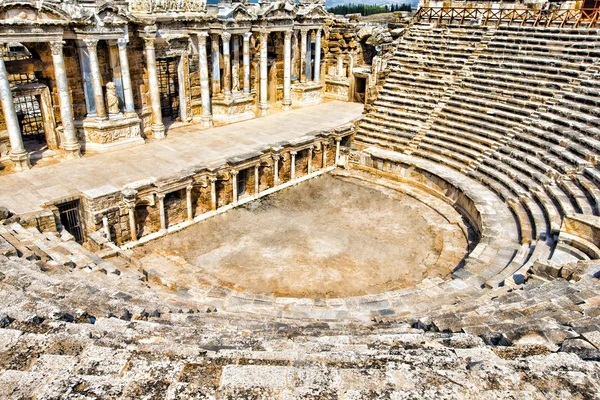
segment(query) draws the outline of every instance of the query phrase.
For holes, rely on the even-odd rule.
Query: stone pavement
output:
[[[334,101],[315,106],[278,113],[269,116],[206,130],[202,130],[198,124],[169,129],[167,140],[149,142],[145,145],[102,154],[89,155],[77,160],[67,160],[60,163],[0,177],[0,204],[18,214],[40,210],[44,203],[104,186],[113,186],[117,188],[142,179],[156,178],[169,175],[194,165],[211,163],[273,144],[302,136],[307,133],[341,125],[361,116],[363,108],[362,104]]]

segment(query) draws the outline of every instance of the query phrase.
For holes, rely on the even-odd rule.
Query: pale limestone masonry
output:
[[[426,2],[409,22],[401,15],[390,29],[362,25],[357,16],[327,16],[321,2],[224,2],[212,7],[201,1],[135,1],[128,3],[7,2],[0,5],[0,42],[11,42],[0,65],[0,98],[11,151],[6,165],[29,171],[0,175],[0,231],[0,398],[93,398],[328,399],[527,399],[558,398],[594,399],[600,397],[600,49],[598,10],[581,10],[582,4],[564,1],[558,9],[538,3]],[[265,292],[210,275],[205,265],[188,261],[166,248],[156,252],[152,261],[139,257],[145,242],[180,230],[161,240],[183,238],[189,225],[211,217],[214,224],[237,213],[259,213],[273,192],[284,188],[291,199],[303,181],[328,173],[414,198],[436,212],[438,249],[432,256],[450,254],[453,261],[443,278],[418,277],[418,284],[344,296],[285,295],[276,289]],[[15,96],[26,93],[39,99],[41,110],[54,110],[43,126],[59,128],[45,140],[51,151],[57,146],[71,159],[45,166],[30,146]],[[273,257],[298,243],[265,231],[251,234],[276,246],[254,246]],[[106,111],[106,83],[113,81],[121,101],[120,116]],[[140,144],[148,139],[148,144],[78,159],[82,151]],[[336,203],[335,187],[325,193],[304,196]],[[469,248],[458,248],[449,231],[465,238]],[[241,222],[236,233],[241,247],[248,235]],[[30,81],[18,84],[8,78],[20,71]],[[215,246],[210,255],[227,254],[225,246]],[[333,243],[315,243],[323,255]],[[316,273],[324,266],[305,256]],[[205,129],[216,123],[242,121],[236,124]],[[272,275],[285,274],[283,264]],[[409,242],[398,239],[399,250]]]

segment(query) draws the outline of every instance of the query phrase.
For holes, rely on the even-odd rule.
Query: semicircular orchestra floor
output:
[[[136,255],[145,269],[160,277],[170,288],[188,288],[209,282],[226,287],[279,297],[314,298],[336,298],[385,292],[417,284],[425,278],[447,278],[467,253],[467,229],[455,209],[431,197],[429,205],[399,191],[379,186],[356,177],[325,175],[247,204],[137,248]]]

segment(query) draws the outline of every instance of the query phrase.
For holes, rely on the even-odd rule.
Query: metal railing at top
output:
[[[443,24],[455,24],[474,23],[484,26],[498,26],[502,25],[515,26],[552,27],[593,28],[598,22],[600,9],[582,9],[576,10],[572,9],[542,10],[522,8],[504,9],[450,7],[446,8],[428,7],[421,7],[412,18],[416,21]]]

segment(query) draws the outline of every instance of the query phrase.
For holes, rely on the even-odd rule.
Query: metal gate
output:
[[[17,116],[20,126],[22,135],[24,140],[30,139],[35,140],[40,143],[45,143],[46,139],[41,108],[36,96],[21,96],[13,99]]]
[[[75,200],[58,205],[61,223],[69,233],[73,235],[78,243],[83,243],[83,232],[80,220],[80,204],[79,200]]]
[[[162,113],[162,117],[169,117],[174,120],[179,117],[179,94],[178,71],[178,57],[157,60],[157,71]]]

